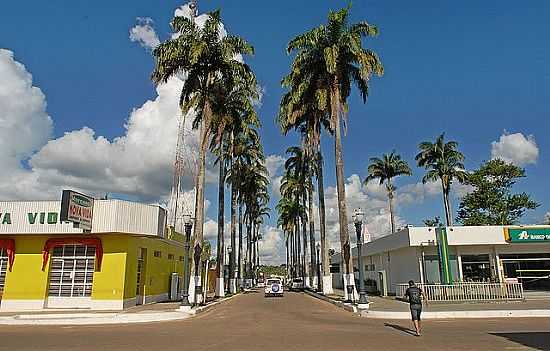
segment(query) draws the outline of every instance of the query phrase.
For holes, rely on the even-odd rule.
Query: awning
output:
[[[43,257],[42,270],[44,270],[48,262],[50,250],[56,246],[60,246],[68,244],[78,244],[91,246],[95,246],[95,252],[97,264],[96,266],[99,271],[101,269],[101,265],[103,253],[101,239],[94,237],[88,237],[84,238],[80,237],[68,237],[62,238],[48,239],[45,244],[43,250]]]
[[[13,239],[0,239],[0,248],[2,248],[6,249],[8,257],[8,264],[9,270],[11,273],[14,261],[15,255],[15,240]]]

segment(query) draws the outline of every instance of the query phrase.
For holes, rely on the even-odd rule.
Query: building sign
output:
[[[533,227],[527,227],[523,228],[504,228],[504,233],[506,241],[512,243],[537,242],[546,241],[550,242],[550,227],[539,227],[541,228]]]
[[[91,230],[92,226],[93,210],[93,206],[94,202],[93,198],[77,192],[69,190],[63,190],[62,196],[60,216],[60,221],[69,221],[77,224],[79,228],[86,230]]]

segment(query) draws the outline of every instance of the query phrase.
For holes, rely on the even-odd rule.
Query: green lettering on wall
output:
[[[10,213],[5,213],[2,221],[2,224],[12,224],[11,222],[11,218]]]
[[[54,212],[48,212],[47,217],[47,223],[50,224],[56,224],[57,222],[58,217],[58,213]]]
[[[46,213],[42,212],[40,214],[40,224],[44,224],[45,222],[45,214]]]
[[[29,224],[35,224],[37,217],[38,214],[36,213],[30,213],[26,214],[28,215],[28,220]]]

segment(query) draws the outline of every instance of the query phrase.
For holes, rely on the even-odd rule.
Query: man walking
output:
[[[416,286],[413,280],[408,281],[409,287],[406,291],[405,295],[408,299],[410,305],[410,309],[413,323],[416,331],[416,336],[421,336],[421,320],[422,304],[423,294],[421,289]]]

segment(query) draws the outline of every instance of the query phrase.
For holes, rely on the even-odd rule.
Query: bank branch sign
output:
[[[505,237],[506,241],[512,243],[518,243],[539,242],[548,241],[550,244],[550,227],[539,227],[541,228],[533,227],[527,227],[523,228],[504,228]]]
[[[93,206],[94,202],[93,198],[71,190],[63,190],[62,196],[60,216],[60,221],[69,221],[75,223],[80,228],[86,230],[91,230],[92,226],[93,210]]]

